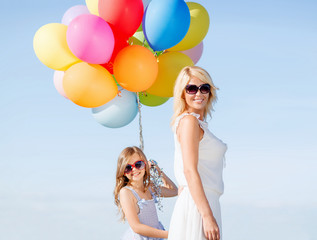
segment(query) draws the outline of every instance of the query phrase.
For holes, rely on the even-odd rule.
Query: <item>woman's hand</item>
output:
[[[219,228],[216,221],[214,217],[209,215],[210,216],[203,217],[203,229],[205,236],[207,240],[220,240],[220,233]]]

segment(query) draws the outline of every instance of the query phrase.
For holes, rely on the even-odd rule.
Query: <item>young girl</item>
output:
[[[168,237],[168,233],[159,221],[155,205],[156,200],[156,196],[154,195],[152,183],[150,181],[150,167],[146,158],[142,150],[137,147],[126,147],[121,153],[118,159],[116,177],[116,184],[114,192],[115,202],[121,214],[121,220],[127,220],[131,228],[123,235],[123,240],[154,240],[166,238]],[[161,197],[172,197],[177,195],[178,190],[175,184],[161,171],[163,183],[161,190]],[[160,171],[157,166],[151,166],[155,168]]]

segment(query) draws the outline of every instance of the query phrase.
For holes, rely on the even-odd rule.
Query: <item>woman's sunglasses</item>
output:
[[[185,89],[187,94],[193,95],[197,93],[199,89],[202,94],[206,94],[210,93],[210,88],[211,88],[209,84],[203,84],[199,86],[190,84],[186,85]]]
[[[137,161],[133,164],[132,165],[128,164],[127,165],[124,171],[125,174],[128,174],[132,172],[133,168],[135,168],[139,170],[140,170],[144,169],[146,164],[145,163],[143,160],[139,160]]]

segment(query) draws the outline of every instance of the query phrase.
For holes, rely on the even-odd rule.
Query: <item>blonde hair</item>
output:
[[[196,66],[185,66],[180,72],[176,80],[174,87],[174,113],[172,119],[171,125],[174,125],[175,119],[180,115],[186,110],[186,103],[184,94],[184,90],[186,86],[191,79],[191,78],[195,77],[202,81],[202,82],[207,83],[211,86],[211,90],[208,101],[204,110],[204,119],[206,119],[207,115],[211,115],[211,111],[213,111],[213,105],[217,100],[216,90],[218,90],[218,88],[214,86],[212,79],[207,71],[200,67]]]
[[[135,146],[131,146],[133,147],[128,147],[124,149],[123,149],[118,158],[116,176],[116,184],[114,190],[114,197],[115,203],[118,208],[119,215],[120,213],[121,215],[121,220],[124,221],[125,219],[125,215],[123,211],[120,203],[119,194],[120,190],[128,184],[129,180],[124,174],[125,169],[129,161],[129,160],[133,154],[137,153],[142,160],[146,163],[145,169],[145,173],[143,179],[143,183],[146,191],[150,184],[150,174],[148,162],[145,155],[141,149]]]

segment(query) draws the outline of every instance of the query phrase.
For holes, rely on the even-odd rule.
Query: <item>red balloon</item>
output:
[[[110,61],[113,62],[114,62],[115,58],[120,51],[125,47],[129,46],[128,39],[129,38],[123,38],[118,32],[113,29],[113,31],[115,39],[115,43],[114,48]]]
[[[113,30],[114,28],[122,37],[126,39],[132,36],[136,31],[140,25],[142,21],[143,13],[144,9],[143,8],[143,4],[142,0],[99,0],[98,5],[99,16],[101,17],[111,25]]]
[[[113,32],[115,39],[114,49],[110,60],[107,63],[101,64],[100,65],[107,69],[112,75],[113,73],[113,64],[118,53],[124,48],[128,46],[129,46],[128,39],[122,38],[117,32],[113,30]]]

